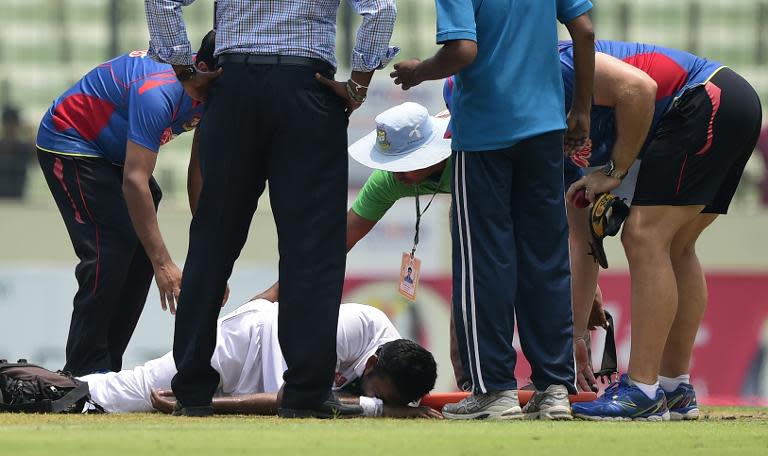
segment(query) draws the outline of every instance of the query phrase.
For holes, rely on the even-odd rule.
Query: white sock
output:
[[[661,376],[658,377],[660,387],[666,392],[672,392],[677,389],[683,383],[690,384],[690,374],[683,374],[673,378],[669,377]]]
[[[650,399],[655,399],[657,391],[659,387],[659,383],[658,381],[653,384],[647,384],[635,381],[634,379],[630,381],[636,386]]]

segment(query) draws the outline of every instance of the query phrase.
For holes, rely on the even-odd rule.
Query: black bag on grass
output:
[[[0,412],[33,413],[80,413],[89,399],[89,391],[87,383],[60,372],[54,372],[20,359],[17,363],[9,363],[5,360],[0,360]]]

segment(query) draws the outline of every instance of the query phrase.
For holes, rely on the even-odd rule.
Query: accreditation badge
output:
[[[420,268],[421,260],[408,252],[404,252],[402,256],[399,285],[398,289],[399,293],[409,300],[413,301],[415,300],[420,274]]]

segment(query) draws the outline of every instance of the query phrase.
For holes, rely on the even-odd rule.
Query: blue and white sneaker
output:
[[[654,399],[650,399],[636,386],[631,383],[628,374],[623,374],[618,382],[612,384],[605,390],[604,394],[594,401],[576,403],[572,404],[572,412],[575,417],[588,420],[600,421],[604,420],[611,421],[670,421],[670,415],[663,389],[658,388]]]
[[[671,421],[690,420],[698,420],[700,415],[695,392],[691,384],[686,383],[682,383],[672,392],[665,392],[666,399],[670,414]]]

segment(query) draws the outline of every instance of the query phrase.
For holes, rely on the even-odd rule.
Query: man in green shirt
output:
[[[353,203],[348,215],[348,225],[351,221],[355,224],[361,225],[367,221],[372,223],[368,231],[374,226],[399,199],[407,197],[414,197],[418,195],[429,196],[436,193],[441,194],[450,194],[451,186],[451,158],[449,157],[425,169],[402,172],[393,172],[376,169],[369,177]],[[353,218],[360,218],[364,220],[350,220]],[[360,240],[355,238],[355,242]]]
[[[358,242],[366,236],[398,199],[420,195],[451,194],[450,139],[445,137],[449,119],[448,111],[432,117],[423,106],[408,102],[385,111],[376,117],[377,129],[351,146],[348,151],[354,159],[362,164],[375,169],[358,195],[347,215],[347,252]],[[279,283],[275,283],[272,287],[255,297],[274,301],[278,301]]]

